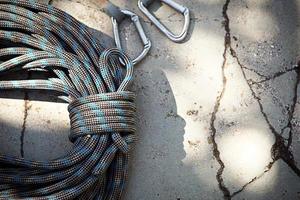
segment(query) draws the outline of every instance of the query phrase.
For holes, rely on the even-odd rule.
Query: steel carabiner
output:
[[[146,35],[140,21],[138,16],[133,12],[128,10],[122,9],[119,10],[124,14],[124,15],[129,16],[131,20],[134,24],[140,37],[142,42],[144,46],[143,50],[140,54],[139,56],[138,56],[132,61],[134,65],[140,62],[148,53],[151,47],[151,42],[147,36]],[[115,41],[117,48],[122,49],[120,36],[119,33],[119,27],[117,19],[116,20],[113,16],[112,19],[113,29]]]
[[[182,31],[178,36],[173,33],[165,26],[152,14],[151,14],[147,8],[154,0],[139,0],[138,2],[138,6],[141,11],[149,18],[149,20],[153,22],[155,26],[171,40],[175,42],[181,42],[184,40],[187,35],[189,27],[190,21],[190,13],[188,8],[177,3],[172,0],[159,0],[162,2],[168,5],[177,11],[184,15],[185,20],[184,25]]]
[[[107,13],[111,18],[113,26],[113,31],[116,47],[124,51],[121,44],[121,41],[119,33],[119,23],[121,23],[125,17],[130,17],[131,20],[134,24],[140,37],[144,47],[142,52],[135,58],[132,61],[134,65],[140,62],[148,53],[151,47],[151,42],[147,36],[146,35],[142,26],[138,15],[131,11],[123,9],[121,9],[109,1],[106,1],[106,5],[103,9],[105,13]]]

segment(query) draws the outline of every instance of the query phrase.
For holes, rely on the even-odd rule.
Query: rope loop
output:
[[[135,98],[135,93],[128,91],[121,91],[117,92],[98,94],[79,98],[73,101],[69,104],[68,109],[70,118],[71,128],[70,135],[70,139],[73,143],[78,137],[88,136],[98,134],[98,135],[109,134],[119,132],[123,135],[134,134],[135,130],[135,125],[136,107],[134,102]]]
[[[101,54],[99,60],[100,72],[108,89],[112,92],[117,91],[115,90],[122,91],[127,90],[131,83],[133,78],[133,64],[131,60],[121,49],[115,48],[108,48],[110,49],[105,49]],[[120,67],[120,63],[116,61],[120,59],[121,60],[122,60],[125,66],[126,70],[125,78],[122,78],[122,67]],[[114,86],[119,85],[118,89]]]

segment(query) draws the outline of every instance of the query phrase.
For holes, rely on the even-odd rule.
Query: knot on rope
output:
[[[69,139],[73,142],[79,137],[95,135],[112,134],[112,139],[117,147],[123,152],[128,152],[129,148],[127,142],[123,139],[122,135],[126,136],[134,133],[136,129],[135,128],[135,123],[136,107],[134,102],[135,98],[135,93],[128,91],[118,91],[109,93],[97,94],[79,98],[71,102],[68,107],[69,114],[70,118],[71,128]]]

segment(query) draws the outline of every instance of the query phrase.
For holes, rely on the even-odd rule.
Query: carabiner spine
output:
[[[124,9],[120,10],[124,15],[129,16],[131,20],[135,26],[140,37],[144,47],[141,53],[132,61],[134,65],[141,61],[148,53],[151,47],[151,43],[149,39],[146,35],[143,28],[138,16],[134,13],[128,10],[122,10]],[[113,26],[113,34],[114,32],[115,43],[118,49],[122,49],[121,41],[119,31],[119,26],[117,20],[113,17],[111,17],[112,22]],[[121,62],[122,64],[122,60],[120,60]]]
[[[137,18],[135,19],[133,19],[133,23],[135,24],[137,31],[144,45],[148,45],[150,41],[146,35],[144,31],[141,23],[139,19]]]

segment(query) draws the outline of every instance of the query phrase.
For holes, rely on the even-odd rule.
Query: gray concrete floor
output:
[[[191,33],[184,44],[175,44],[166,39],[138,10],[135,1],[113,0],[118,6],[130,8],[144,18],[144,27],[152,41],[153,47],[148,57],[135,68],[135,80],[134,89],[137,93],[138,117],[138,141],[132,154],[130,175],[124,199],[130,200],[147,199],[177,200],[200,199],[218,199],[295,200],[300,198],[300,104],[299,69],[297,63],[300,59],[300,0],[262,0],[258,1],[248,0],[175,0],[190,8],[192,12]],[[11,94],[1,92],[6,98],[0,98],[0,125],[2,130],[0,136],[0,153],[7,153],[32,159],[50,159],[64,155],[72,146],[68,140],[69,124],[67,105],[57,102],[53,96],[42,93],[22,92]],[[52,0],[51,4],[67,12],[95,30],[94,34],[108,45],[112,43],[112,31],[109,17],[102,13],[93,0]],[[183,22],[182,17],[166,6],[154,5],[152,9],[160,19],[175,31],[180,29]],[[133,25],[126,21],[121,25],[123,42],[130,55],[135,55],[141,48]]]

